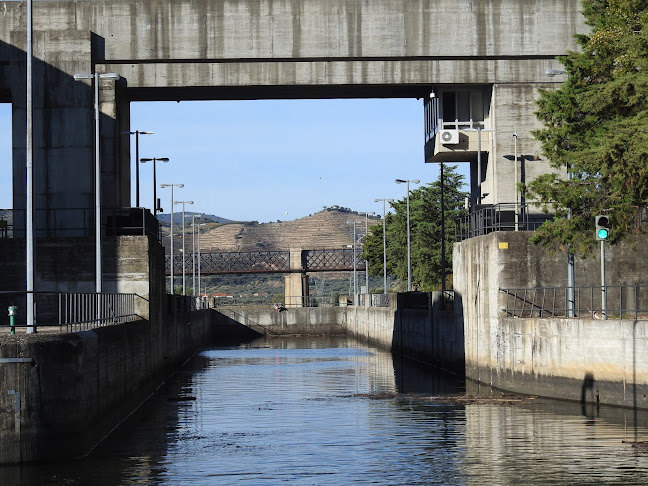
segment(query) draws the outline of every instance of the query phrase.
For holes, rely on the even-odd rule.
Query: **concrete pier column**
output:
[[[309,294],[309,280],[308,276],[305,272],[305,266],[303,260],[303,249],[290,249],[290,266],[291,270],[299,270],[299,272],[290,273],[285,276],[285,305],[288,307],[303,307],[307,302]]]

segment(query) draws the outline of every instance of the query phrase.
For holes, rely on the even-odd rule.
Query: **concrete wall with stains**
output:
[[[56,228],[86,228],[92,225],[92,212],[65,213],[63,209],[94,208],[93,90],[90,81],[74,81],[74,73],[118,72],[122,80],[100,82],[102,206],[112,208],[130,206],[130,137],[119,134],[130,129],[130,101],[224,99],[303,98],[423,98],[429,95],[431,86],[493,86],[493,127],[503,126],[499,137],[487,150],[494,153],[485,167],[484,190],[497,202],[511,201],[510,162],[501,157],[512,154],[512,131],[518,130],[523,153],[534,154],[539,150],[528,134],[534,128],[536,88],[548,85],[545,70],[559,67],[555,57],[577,48],[573,35],[585,31],[579,0],[516,1],[430,0],[332,0],[168,0],[150,1],[124,0],[33,2],[34,48],[34,181],[37,234]],[[12,102],[14,210],[25,206],[25,98],[26,2],[6,1],[0,9],[0,102]],[[540,172],[549,169],[546,160],[534,165]],[[19,217],[16,234],[22,231]]]
[[[551,252],[528,241],[531,232],[498,232],[467,240],[455,245],[453,258],[455,290],[463,305],[467,377],[502,389],[524,393],[634,407],[648,408],[648,320],[619,320],[619,301],[612,287],[608,291],[609,320],[592,319],[592,312],[577,312],[578,318],[550,317],[552,292],[547,293],[543,302],[535,299],[534,306],[543,305],[549,309],[544,318],[528,318],[506,317],[507,294],[499,289],[520,288],[567,287],[567,261],[565,253],[560,251]],[[606,285],[646,285],[645,262],[648,258],[648,250],[641,238],[606,249]],[[600,261],[596,251],[589,259],[575,259],[575,286],[601,287]],[[648,309],[648,288],[644,287],[636,297],[638,308]],[[560,306],[564,307],[564,289]],[[627,307],[629,301],[623,299],[622,304]],[[583,290],[582,299],[589,299]]]

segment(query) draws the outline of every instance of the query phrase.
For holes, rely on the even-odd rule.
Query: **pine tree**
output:
[[[542,202],[547,211],[555,213],[555,218],[545,223],[533,236],[532,241],[548,245],[570,245],[573,252],[586,254],[594,242],[594,215],[607,214],[612,222],[610,241],[614,243],[639,230],[648,199],[648,0],[583,0],[583,14],[592,32],[576,36],[581,50],[560,58],[568,77],[558,90],[542,90],[537,115],[546,127],[534,133],[555,168],[566,168],[570,176],[568,180],[561,179],[557,174],[543,174],[525,187],[527,199]]]
[[[414,288],[423,291],[438,290],[441,286],[441,182],[440,177],[437,181],[412,190],[410,194],[410,247],[412,270],[412,283]],[[393,211],[386,215],[387,269],[389,274],[395,276],[402,282],[407,281],[407,204],[406,197],[391,204]],[[469,194],[463,190],[463,176],[456,173],[456,166],[445,166],[444,174],[445,240],[446,273],[451,274],[452,262],[452,245],[454,241],[455,222],[464,212],[464,198]],[[383,274],[383,234],[382,225],[374,225],[365,243],[363,257],[369,261],[371,275],[379,276]]]

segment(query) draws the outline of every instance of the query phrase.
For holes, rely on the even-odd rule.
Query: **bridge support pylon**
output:
[[[299,272],[290,273],[285,275],[285,301],[284,305],[288,307],[304,307],[307,303],[309,295],[309,278],[305,271],[305,266],[303,258],[303,250],[301,249],[290,249],[290,270],[299,270]]]

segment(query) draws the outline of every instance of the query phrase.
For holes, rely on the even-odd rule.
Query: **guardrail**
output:
[[[573,299],[570,306],[570,287],[514,288],[500,289],[506,296],[506,302],[503,311],[508,317],[530,318],[534,317],[545,318],[563,318],[572,317],[598,319],[604,318],[611,319],[621,319],[648,320],[648,285],[635,285],[631,286],[613,285],[602,286],[585,286],[573,287]],[[602,304],[604,296],[606,300],[605,312]]]
[[[94,208],[52,208],[34,210],[34,231],[36,237],[92,237],[95,233]],[[126,235],[151,235],[159,238],[159,221],[145,208],[102,208],[102,226],[107,236]],[[25,226],[25,210],[8,210],[0,209],[0,238],[24,238]]]
[[[108,293],[101,293],[32,292],[34,296],[35,320],[34,331],[40,330],[51,330],[57,327],[60,332],[71,332],[90,329],[133,321],[139,318],[135,311],[135,300],[138,294]],[[13,314],[0,322],[0,328],[8,328],[13,335],[17,329],[27,329],[26,315],[27,297],[28,291],[0,291],[0,309],[6,309]],[[9,311],[10,306],[13,310]]]
[[[473,237],[485,235],[497,231],[534,231],[547,220],[551,219],[552,215],[543,213],[538,205],[533,203],[518,204],[512,203],[500,203],[498,204],[476,206],[472,212],[458,220],[455,226],[455,241],[459,242]]]

